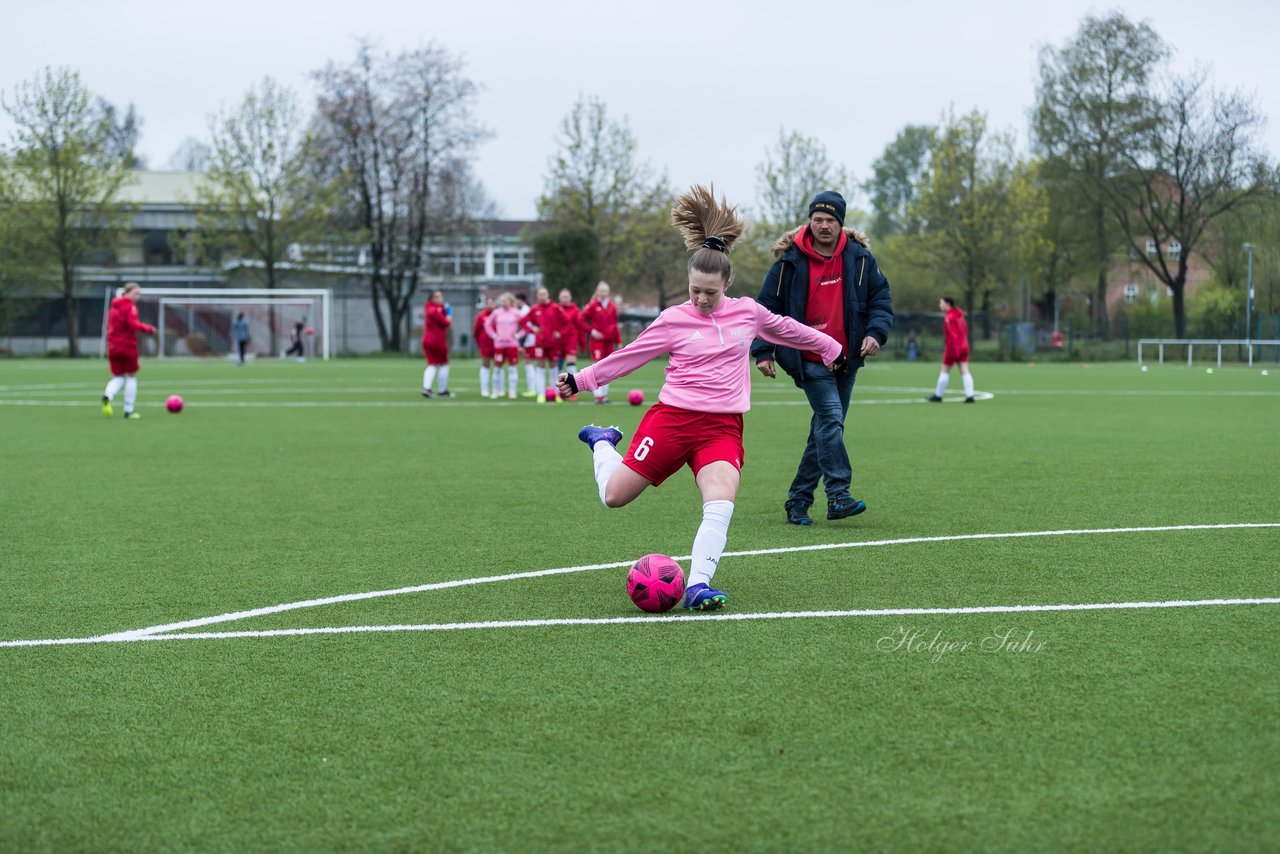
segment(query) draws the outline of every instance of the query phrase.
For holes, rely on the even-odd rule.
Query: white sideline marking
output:
[[[281,634],[335,633],[379,631],[438,630],[456,628],[517,627],[533,625],[584,625],[691,618],[683,617],[572,619],[529,621],[505,621],[427,626],[309,628],[255,632],[170,634],[177,631],[306,608],[419,592],[628,566],[630,561],[622,561],[461,579],[292,602],[85,638],[0,641],[0,648],[123,642],[151,639],[169,639],[271,636]],[[726,552],[723,557],[753,556],[864,547],[991,539],[1175,531],[1280,528],[1280,523],[1227,523],[1213,524],[1054,530],[917,537]],[[1076,610],[1148,607],[1184,607],[1213,604],[1280,604],[1280,599],[1225,599],[1221,600],[1198,600],[1187,603],[1115,603],[1078,605],[976,606],[972,608],[904,609],[713,615],[715,619],[777,619],[789,614],[794,617],[891,615],[896,614],[1001,613],[1022,610]],[[675,559],[686,562],[690,556],[680,556]]]

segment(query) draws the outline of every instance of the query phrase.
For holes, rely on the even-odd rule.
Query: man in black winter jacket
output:
[[[782,236],[774,245],[775,262],[764,279],[758,302],[774,313],[789,316],[838,339],[845,347],[846,358],[837,370],[828,371],[813,355],[756,339],[751,348],[758,368],[766,377],[774,377],[779,366],[804,390],[813,411],[809,436],[785,504],[789,524],[811,525],[808,513],[820,478],[824,484],[830,521],[863,513],[867,504],[851,495],[852,468],[844,441],[844,424],[858,368],[887,341],[893,318],[889,284],[869,251],[866,237],[856,230],[844,228],[845,202],[838,192],[826,191],[816,195],[810,205],[808,223]]]

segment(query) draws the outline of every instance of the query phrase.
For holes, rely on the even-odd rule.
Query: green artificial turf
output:
[[[0,646],[0,851],[627,850],[1269,850],[1280,831],[1280,604],[974,613],[918,613],[924,609],[1280,598],[1280,527],[1110,530],[1280,523],[1280,370],[1057,364],[974,364],[982,401],[928,405],[936,364],[881,362],[861,371],[845,432],[866,514],[829,524],[819,498],[812,528],[786,526],[782,507],[811,413],[790,381],[756,379],[743,480],[717,582],[729,595],[729,615],[772,619],[646,618],[625,597],[625,564],[648,552],[689,555],[700,502],[687,470],[622,510],[602,508],[577,429],[589,420],[633,430],[644,407],[480,401],[474,362],[454,361],[454,400],[422,400],[418,361],[367,359],[325,363],[144,361],[138,422],[103,418],[97,403],[108,375],[102,361],[0,360],[0,641],[73,641],[149,629],[153,639]],[[662,373],[657,363],[614,386],[656,396]],[[175,416],[162,403],[176,392],[188,406]]]

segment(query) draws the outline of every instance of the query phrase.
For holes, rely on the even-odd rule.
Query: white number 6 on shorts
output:
[[[633,455],[633,459],[640,461],[644,460],[653,444],[653,439],[650,437],[645,437],[638,443]]]

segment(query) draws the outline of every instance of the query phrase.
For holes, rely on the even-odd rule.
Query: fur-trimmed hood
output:
[[[805,224],[788,231],[776,240],[772,247],[772,254],[775,260],[779,259],[794,243],[796,235],[808,226]],[[849,242],[858,244],[865,249],[869,249],[869,240],[866,234],[850,227],[844,227],[843,230]]]

